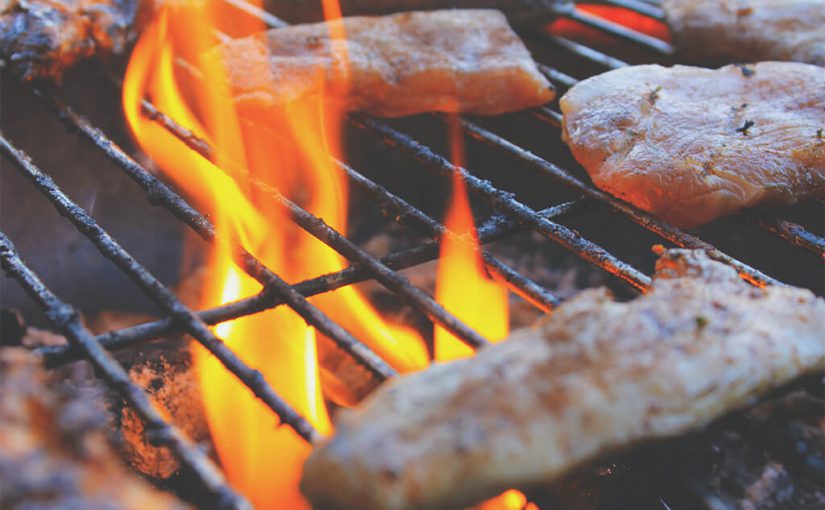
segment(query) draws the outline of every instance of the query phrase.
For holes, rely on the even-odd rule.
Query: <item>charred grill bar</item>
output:
[[[56,327],[70,339],[70,346],[40,348],[50,366],[81,359],[92,361],[108,385],[125,397],[147,424],[156,442],[170,447],[216,499],[219,507],[240,508],[245,502],[227,487],[211,462],[152,409],[145,393],[133,383],[105,349],[119,349],[184,330],[205,346],[278,415],[280,419],[310,443],[318,437],[312,426],[281,400],[257,372],[244,364],[207,326],[287,304],[381,381],[395,372],[377,355],[305,299],[311,296],[370,279],[378,281],[475,348],[487,342],[396,271],[438,258],[438,239],[377,260],[341,234],[270,188],[271,197],[287,206],[297,224],[346,257],[353,265],[340,271],[290,285],[229,239],[217,239],[212,224],[172,189],[141,166],[107,136],[60,101],[53,92],[37,92],[66,123],[75,128],[144,189],[153,205],[163,206],[207,241],[231,243],[238,265],[265,287],[259,294],[197,313],[185,307],[175,296],[133,258],[5,137],[0,137],[0,149],[54,206],[168,313],[165,318],[93,337],[80,323],[72,307],[58,299],[24,264],[8,238],[0,236],[0,257],[5,272],[14,277],[41,306]],[[351,124],[377,136],[380,141],[420,162],[423,171],[443,176],[461,174],[471,191],[493,206],[498,213],[478,229],[482,244],[533,229],[636,289],[645,290],[651,278],[580,234],[556,221],[596,207],[612,210],[667,241],[682,247],[706,249],[712,257],[735,267],[743,278],[757,285],[781,283],[702,240],[639,211],[587,184],[557,165],[467,119],[460,120],[463,131],[472,138],[534,168],[582,194],[584,198],[539,211],[449,161],[434,150],[384,122],[360,115],[351,115]],[[435,238],[446,232],[443,225],[400,197],[342,162],[336,162],[352,183],[366,191],[401,224],[415,223]],[[491,274],[537,308],[546,311],[559,303],[559,297],[482,250],[482,256]],[[560,14],[663,56],[672,55],[673,48],[662,41],[575,9]],[[825,252],[825,239],[794,223],[755,213],[747,215],[756,225],[796,246],[823,256]],[[628,64],[575,41],[542,32],[539,36],[581,58],[611,69]],[[145,112],[202,154],[209,156],[211,148],[145,101]],[[649,0],[606,0],[606,4],[623,7],[659,20],[664,16],[657,2]],[[270,26],[283,26],[285,22],[240,0],[223,0],[238,9],[264,20]],[[539,67],[561,89],[574,85],[577,79],[548,66]],[[561,115],[547,106],[532,111],[537,118],[558,129]]]
[[[31,297],[40,304],[50,320],[66,337],[73,345],[84,353],[85,359],[92,363],[106,383],[126,400],[144,421],[149,438],[156,446],[166,446],[172,449],[181,461],[187,465],[202,483],[205,490],[217,498],[219,508],[249,508],[248,503],[228,486],[216,466],[176,428],[165,421],[152,405],[146,393],[130,379],[126,372],[81,323],[79,315],[73,307],[62,301],[45,286],[35,273],[27,267],[6,235],[0,232],[0,263],[5,273],[16,279]]]
[[[290,425],[300,436],[310,442],[316,440],[318,436],[312,425],[290,408],[272,389],[260,373],[244,364],[194,313],[181,303],[175,295],[144,268],[105,231],[96,222],[86,211],[66,196],[49,176],[41,172],[26,155],[9,143],[4,137],[0,135],[0,147],[5,155],[11,158],[20,170],[55,207],[65,217],[107,257],[111,260],[139,286],[147,295],[164,308],[168,315],[222,362],[224,366],[243,382],[286,423]],[[71,335],[71,326],[58,315],[50,317],[58,328]],[[9,249],[0,253],[4,261],[11,261],[14,251]]]
[[[99,335],[96,339],[106,348],[112,350],[122,349],[153,340],[178,332],[179,328],[172,319],[167,318]],[[257,295],[198,312],[203,321],[211,325],[257,313],[286,303],[263,290]],[[307,298],[345,286],[362,282],[371,278],[369,271],[356,263],[345,269],[295,284],[294,288]],[[388,255],[379,260],[388,267],[397,271],[434,260],[438,257],[439,245],[438,240]],[[513,220],[497,216],[478,229],[478,235],[481,245],[505,238],[515,233],[524,231],[524,227]],[[82,359],[82,353],[73,346],[40,347],[47,366],[54,367]],[[591,204],[583,199],[542,210],[540,214],[549,219],[561,219],[592,208]]]

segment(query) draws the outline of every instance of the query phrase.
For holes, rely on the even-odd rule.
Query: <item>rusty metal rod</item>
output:
[[[566,88],[569,88],[575,85],[579,80],[563,72],[544,64],[536,62],[537,67],[542,74],[554,83],[560,84]]]
[[[510,290],[546,313],[560,304],[559,298],[532,280],[508,267],[486,250],[480,249],[479,253],[488,270],[494,278],[506,284]],[[445,228],[443,224],[432,219],[416,207],[365,177],[344,163],[337,162],[339,166],[356,185],[369,192],[375,196],[379,203],[415,221],[426,228],[430,235],[439,238],[446,235],[456,237],[455,233]]]
[[[329,225],[324,220],[313,215],[282,194],[279,190],[246,171],[246,169],[226,160],[219,169],[234,179],[245,179],[258,190],[268,195],[287,209],[296,223],[306,231],[351,261],[362,265],[372,271],[373,277],[383,285],[405,299],[412,306],[423,313],[434,322],[447,329],[472,348],[480,348],[489,344],[485,338],[446,310],[429,294],[414,286],[403,276],[396,273]],[[204,140],[187,131],[177,130],[178,124],[168,117],[154,110],[152,115],[154,119],[163,118],[170,124],[161,124],[165,127],[172,126],[171,132],[190,147],[206,158],[212,160],[215,155],[214,149]]]
[[[403,219],[411,219],[428,230],[430,236],[440,236],[447,233],[442,225],[382,186],[366,178],[350,166],[335,158],[331,158],[333,163],[355,184],[372,194],[381,204],[396,211],[397,222]],[[495,278],[507,285],[509,289],[541,310],[546,312],[558,305],[559,301],[557,297],[527,277],[514,271],[487,252],[482,251],[481,256],[487,268]],[[155,120],[194,150],[209,158],[213,157],[213,151],[206,141],[201,139],[156,108],[151,102],[144,100],[142,106],[148,118]],[[256,129],[267,129],[257,125]]]
[[[226,243],[230,242],[218,236],[211,222],[169,187],[135,161],[109,138],[53,95],[39,93],[49,106],[56,110],[62,120],[77,129],[132,179],[145,189],[152,204],[163,206],[207,241]],[[311,303],[284,280],[267,268],[248,252],[235,244],[230,244],[236,263],[249,275],[261,283],[267,291],[277,295],[303,318],[333,341],[380,381],[393,376],[397,373],[381,358]]]
[[[351,115],[354,124],[378,136],[382,142],[411,156],[422,163],[426,169],[447,177],[456,172],[464,179],[471,191],[483,197],[495,207],[511,216],[566,248],[592,264],[616,276],[639,290],[646,290],[650,284],[650,278],[638,270],[618,259],[600,246],[584,238],[569,228],[542,217],[534,210],[516,199],[513,194],[496,188],[488,181],[477,178],[464,168],[454,165],[445,158],[409,136],[383,123],[362,115]]]
[[[758,213],[752,213],[747,215],[761,228],[788,241],[796,246],[803,248],[825,258],[825,238],[809,231],[799,224]]]
[[[675,51],[672,45],[655,37],[639,32],[628,27],[605,19],[587,12],[574,8],[563,14],[565,17],[601,31],[649,50],[655,52],[661,56],[672,56]]]
[[[15,279],[34,301],[38,303],[50,321],[66,338],[73,347],[81,351],[108,385],[130,404],[145,425],[146,435],[153,445],[167,447],[190,469],[207,493],[211,495],[215,507],[236,510],[253,508],[245,499],[228,486],[220,471],[208,457],[176,427],[165,421],[150,401],[147,395],[138,385],[131,381],[126,371],[83,325],[78,312],[52,292],[24,262],[8,237],[0,231],[0,259],[4,272]]]
[[[97,339],[106,349],[119,350],[180,332],[180,327],[170,317],[98,335]],[[199,317],[209,325],[213,325],[280,306],[285,302],[270,293],[262,293],[198,312]],[[295,284],[295,289],[307,297],[331,291],[341,287],[365,281],[372,277],[368,269],[358,265],[354,265],[340,271],[324,275]],[[439,243],[434,241],[391,254],[380,259],[382,263],[397,271],[435,260],[439,254]],[[479,243],[483,244],[496,241],[518,232],[524,231],[525,227],[513,219],[496,215],[478,228]],[[54,367],[83,359],[83,353],[72,346],[46,346],[36,349],[44,358],[47,366]],[[539,214],[549,219],[558,219],[571,216],[591,208],[592,204],[588,201],[581,200],[573,202],[568,202],[542,210]]]
[[[665,21],[665,12],[662,8],[642,0],[600,0],[601,3],[624,8],[654,19],[661,22]]]
[[[21,174],[30,181],[75,228],[94,244],[102,254],[112,261],[138,285],[144,293],[164,309],[172,319],[184,326],[186,331],[221,361],[225,367],[252,390],[254,394],[279,416],[280,420],[295,430],[298,435],[311,443],[315,442],[320,436],[311,424],[288,405],[269,385],[260,372],[249,367],[190,310],[180,302],[176,296],[141,265],[82,208],[65,195],[51,177],[41,171],[26,154],[12,145],[4,135],[0,134],[0,148],[15,164]]]
[[[493,147],[504,150],[511,156],[533,167],[575,189],[590,199],[606,204],[642,227],[681,247],[704,250],[713,258],[734,267],[747,280],[758,285],[771,284],[781,284],[777,280],[722,252],[712,245],[648,214],[638,210],[628,204],[586,184],[556,165],[469,121],[463,121],[462,124],[467,133],[474,138]]]
[[[540,38],[561,47],[585,59],[608,68],[613,69],[626,66],[626,62],[574,41],[567,38],[548,33],[540,30],[532,32]]]

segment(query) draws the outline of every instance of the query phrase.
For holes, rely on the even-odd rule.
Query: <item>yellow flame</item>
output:
[[[444,222],[445,227],[457,236],[443,236],[441,240],[441,251],[438,267],[436,298],[447,310],[492,342],[502,341],[509,334],[509,314],[508,295],[506,287],[492,280],[487,276],[479,250],[479,243],[464,181],[458,174],[454,174],[451,201]],[[444,328],[436,326],[434,333],[435,360],[448,361],[470,356],[473,350]],[[477,506],[475,510],[539,510],[518,490],[510,490]],[[448,124],[453,164],[463,167],[465,160],[462,134],[457,118],[451,116]]]
[[[505,338],[509,331],[509,310],[506,287],[490,279],[487,275],[480,255],[477,236],[464,181],[458,174],[454,174],[451,202],[444,221],[445,227],[456,235],[442,237],[437,279],[436,300],[455,316],[491,341],[496,342]],[[473,351],[446,329],[436,325],[434,333],[435,360],[447,361],[469,356]],[[453,163],[464,167],[463,142],[459,125],[453,119],[449,124]]]
[[[337,110],[335,95],[346,93],[347,80],[328,84],[319,68],[317,86],[320,93],[278,111],[240,110],[233,97],[221,52],[210,51],[217,43],[214,30],[228,23],[234,35],[243,21],[245,31],[264,28],[219,2],[207,0],[164,3],[137,42],[126,73],[123,92],[124,114],[137,142],[175,184],[211,214],[219,236],[237,242],[282,277],[295,281],[342,269],[347,262],[333,250],[295,226],[282,206],[251,185],[250,176],[274,187],[341,232],[346,232],[348,195],[345,177],[331,161],[331,156],[341,158],[340,127],[342,112]],[[211,432],[228,481],[244,493],[257,508],[308,508],[297,488],[301,467],[310,447],[289,428],[279,427],[277,417],[204,349],[196,348],[195,357]],[[317,363],[315,330],[288,308],[282,307],[217,326],[214,330],[241,359],[259,370],[279,395],[325,435],[332,430],[321,393]],[[427,365],[426,349],[420,337],[411,330],[386,323],[357,291],[349,287],[313,299],[314,303],[402,371],[418,369]],[[233,264],[230,249],[218,244],[208,259],[210,280],[205,283],[201,307],[215,306],[261,291],[260,285]],[[163,112],[214,147],[211,160],[202,157],[159,124],[143,115],[140,102],[147,97]],[[343,25],[331,25],[335,58],[346,61]],[[336,2],[324,1],[329,16],[341,16]]]

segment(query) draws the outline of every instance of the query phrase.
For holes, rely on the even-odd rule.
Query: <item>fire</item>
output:
[[[125,115],[136,141],[172,181],[203,208],[210,211],[218,234],[239,244],[288,281],[295,281],[342,269],[347,262],[333,250],[293,225],[283,207],[251,185],[250,176],[269,184],[341,232],[346,232],[348,195],[345,177],[330,158],[341,158],[340,127],[343,112],[336,109],[335,95],[347,92],[327,85],[319,69],[317,87],[323,93],[278,111],[239,111],[228,87],[227,72],[218,53],[210,50],[217,45],[215,30],[225,24],[234,36],[241,25],[247,33],[265,28],[220,2],[211,0],[164,2],[136,45],[124,79],[123,101]],[[257,508],[308,508],[297,487],[302,465],[311,448],[289,428],[279,427],[277,417],[205,350],[198,348],[194,352],[211,432],[229,482],[247,496]],[[283,307],[217,326],[214,331],[249,365],[259,370],[275,391],[325,435],[332,429],[320,388],[316,351],[316,332],[289,308]],[[428,363],[426,347],[417,333],[385,322],[358,291],[348,287],[314,298],[314,303],[402,372],[424,368]],[[201,307],[214,306],[259,292],[261,286],[233,264],[229,248],[217,246],[210,255],[208,275]],[[141,112],[140,101],[149,97],[160,110],[210,144],[215,151],[209,161]],[[347,61],[343,25],[331,25],[335,58]],[[335,0],[324,0],[327,17],[341,17]]]
[[[464,181],[458,174],[454,174],[451,200],[443,225],[456,236],[445,235],[441,240],[441,252],[438,264],[436,299],[450,312],[492,342],[502,341],[509,334],[509,316],[508,293],[506,287],[487,276],[479,250],[479,243]],[[436,361],[448,361],[472,356],[472,350],[444,328],[436,326],[434,333],[434,348]],[[539,510],[518,490],[510,490],[479,505],[475,510]],[[462,133],[456,117],[451,116],[448,124],[453,164],[464,166],[465,159]]]
[[[464,181],[458,174],[454,174],[451,203],[444,220],[445,227],[456,235],[442,237],[437,279],[436,300],[457,317],[490,341],[496,342],[505,338],[509,331],[509,311],[507,289],[487,276],[479,250],[478,241]],[[435,360],[447,361],[469,356],[473,351],[443,327],[436,326],[434,333]],[[452,116],[449,125],[452,160],[457,166],[464,166],[463,141],[460,128]]]

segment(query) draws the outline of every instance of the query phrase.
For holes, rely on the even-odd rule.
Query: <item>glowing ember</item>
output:
[[[291,223],[282,207],[251,184],[250,176],[272,186],[341,232],[346,232],[347,182],[330,157],[340,157],[340,125],[342,114],[324,100],[347,91],[329,90],[318,72],[318,95],[276,111],[237,111],[219,52],[209,52],[217,43],[215,31],[225,22],[236,34],[238,14],[222,3],[205,1],[165,3],[136,44],[125,78],[123,98],[125,115],[139,145],[176,184],[211,213],[219,236],[237,242],[281,276],[292,282],[344,268],[345,259]],[[280,428],[273,413],[202,348],[194,350],[211,431],[222,465],[231,483],[245,494],[257,508],[307,508],[297,488],[302,465],[310,447],[289,428]],[[247,364],[258,369],[275,391],[325,435],[332,431],[321,393],[317,367],[315,331],[290,309],[284,307],[216,326],[216,332]],[[356,290],[349,287],[315,298],[313,302],[401,371],[423,368],[427,363],[426,348],[415,332],[386,324]],[[259,292],[261,286],[233,265],[229,248],[217,247],[210,256],[209,274],[215,277],[206,284],[202,306],[214,306]],[[160,110],[211,144],[215,152],[211,162],[206,160],[141,112],[140,101],[148,96]],[[339,40],[334,57],[346,62],[344,33],[330,34]],[[341,15],[336,2],[326,1],[327,15]],[[247,17],[244,21],[246,30],[263,30]]]
[[[577,8],[585,12],[628,27],[636,31],[670,42],[670,35],[666,24],[649,17],[645,16],[624,8],[604,5],[588,4],[577,4]],[[590,44],[608,46],[615,44],[615,39],[599,30],[565,18],[559,18],[549,25],[548,30],[553,34],[586,41]]]

